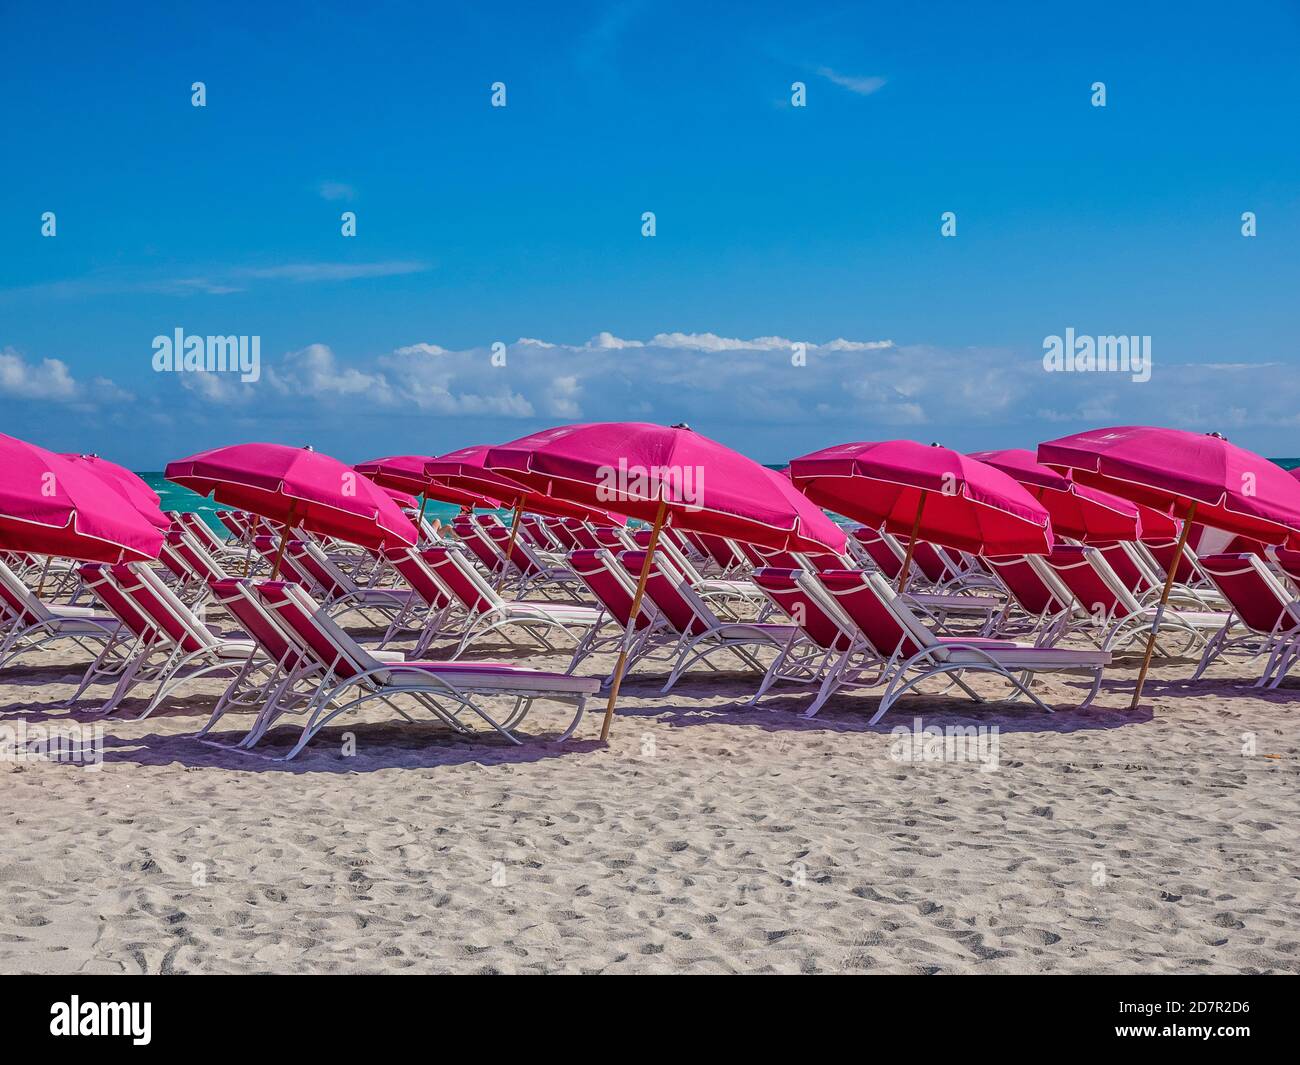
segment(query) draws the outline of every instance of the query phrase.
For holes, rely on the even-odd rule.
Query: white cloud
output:
[[[0,393],[23,398],[68,402],[77,398],[79,387],[64,362],[58,359],[46,358],[37,363],[29,363],[23,356],[7,347],[0,355]]]
[[[644,347],[643,342],[634,340],[626,340],[618,337],[606,331],[602,331],[586,343],[586,347],[590,348],[610,350],[619,350],[627,348],[639,348]],[[529,343],[542,343],[539,341],[529,341]]]
[[[135,271],[104,270],[80,277],[0,289],[0,300],[46,296],[65,299],[100,297],[140,293],[171,296],[224,295],[246,291],[254,281],[299,283],[341,282],[418,274],[434,269],[432,263],[419,260],[389,260],[373,262],[302,262],[263,266],[204,268],[187,266],[183,276],[144,276]]]
[[[354,187],[346,183],[334,181],[321,181],[317,188],[318,194],[327,201],[345,201],[350,202],[355,199],[356,191]]]
[[[0,350],[0,396],[65,405],[87,410],[129,402],[135,397],[108,378],[101,376],[92,377],[88,385],[76,379],[65,362],[57,358],[43,358],[38,362],[30,361],[10,346]]]
[[[266,368],[266,375],[273,389],[287,395],[320,399],[343,399],[360,398],[383,405],[392,404],[394,395],[383,373],[368,373],[353,367],[339,365],[331,349],[322,344],[314,344],[285,356],[278,365]]]
[[[559,343],[525,336],[507,345],[505,366],[496,365],[490,343],[458,350],[424,339],[369,357],[344,356],[321,342],[278,356],[264,351],[261,382],[246,384],[222,374],[144,374],[150,391],[181,424],[218,405],[252,434],[284,417],[286,410],[329,424],[372,412],[387,426],[402,418],[466,419],[466,438],[474,436],[475,418],[553,424],[572,421],[636,419],[709,426],[750,425],[779,452],[781,439],[838,440],[908,436],[925,440],[1031,444],[1046,437],[1099,425],[1156,422],[1200,431],[1220,430],[1248,441],[1270,431],[1275,439],[1290,440],[1300,422],[1300,381],[1276,363],[1245,363],[1233,352],[1214,353],[1214,363],[1177,362],[1156,352],[1151,380],[1143,384],[1117,373],[1048,373],[1029,343],[1023,352],[983,348],[946,348],[842,337],[806,343],[806,359],[795,359],[795,341],[775,335],[744,339],[712,333],[667,331],[642,340],[603,332],[582,343]],[[0,352],[0,395],[62,404],[121,408],[125,392],[107,378],[82,380],[59,358],[36,361],[4,348]],[[177,395],[192,397],[188,405],[174,402]]]
[[[834,84],[858,95],[870,95],[876,92],[886,84],[886,79],[879,76],[853,76],[840,73],[829,67],[823,66],[816,71],[819,75]]]
[[[398,260],[366,263],[312,262],[288,264],[266,267],[248,267],[234,271],[238,276],[259,279],[284,280],[299,282],[342,281],[367,278],[395,276],[424,272],[432,268],[430,264],[418,261]]]

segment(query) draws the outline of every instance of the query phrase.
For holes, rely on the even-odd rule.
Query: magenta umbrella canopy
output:
[[[1300,482],[1270,461],[1235,445],[1218,435],[1152,427],[1126,426],[1093,430],[1040,444],[1037,457],[1041,463],[1069,469],[1074,480],[1124,497],[1182,519],[1194,509],[1195,521],[1274,545],[1300,535]]]
[[[214,449],[167,464],[165,476],[170,480],[225,505],[259,514],[268,519],[371,548],[404,544],[412,546],[419,540],[416,528],[387,493],[368,478],[330,456],[309,449],[266,443],[249,443]]]
[[[476,444],[431,459],[426,465],[426,474],[439,483],[463,492],[488,494],[497,498],[509,507],[520,506],[522,510],[558,517],[566,517],[608,525],[625,525],[625,519],[603,508],[561,498],[536,489],[519,480],[489,469],[485,464],[490,447]]]
[[[371,460],[355,465],[354,469],[368,476],[382,487],[395,489],[418,495],[422,494],[439,501],[455,505],[492,509],[500,509],[501,503],[494,498],[458,490],[431,480],[424,472],[425,464],[434,460],[436,456],[398,455]]]
[[[815,502],[875,529],[883,526],[888,532],[917,538],[975,554],[989,555],[1048,554],[1054,541],[1048,511],[1008,474],[952,449],[905,440],[845,443],[792,460],[790,467],[792,482]]]
[[[630,516],[654,522],[661,502],[666,501],[668,523],[679,529],[720,535],[779,550],[843,552],[846,543],[843,531],[778,473],[684,426],[667,427],[644,423],[597,423],[566,426],[540,432],[490,450],[486,466],[553,496],[590,506],[605,506]]]
[[[63,457],[90,470],[125,497],[150,523],[163,530],[170,529],[171,519],[160,510],[160,497],[138,475],[115,463],[93,454],[64,454]]]
[[[158,557],[163,537],[161,530],[145,519],[123,494],[87,466],[18,439],[0,434],[0,527],[0,549],[29,552],[100,562],[139,561]]]
[[[1138,504],[1115,495],[1075,483],[1068,476],[1037,462],[1034,453],[1022,448],[970,453],[971,457],[1006,473],[1019,483],[1044,506],[1050,516],[1054,535],[1074,538],[1084,543],[1097,543],[1140,539],[1143,534],[1143,521]],[[1165,518],[1165,525],[1175,526],[1171,519]]]
[[[384,486],[380,486],[385,493],[403,508],[412,509],[419,506],[419,500],[414,496],[407,492],[397,489]]]

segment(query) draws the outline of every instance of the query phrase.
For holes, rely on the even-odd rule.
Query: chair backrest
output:
[[[630,548],[631,543],[624,529],[613,526],[591,526],[591,532],[597,543],[613,552]]]
[[[253,537],[252,542],[253,549],[270,565],[274,567],[275,557],[280,554],[280,579],[288,579],[307,588],[315,586],[314,578],[305,572],[289,552],[287,542],[283,553],[279,552],[280,542],[279,536],[260,534]]]
[[[7,610],[25,624],[33,624],[48,620],[53,616],[46,605],[5,563],[0,563],[0,598]]]
[[[854,530],[852,535],[884,575],[891,579],[897,579],[902,569],[903,559],[884,538],[878,530],[863,527]]]
[[[569,566],[610,616],[624,629],[628,627],[636,586],[629,578],[627,573],[608,549],[578,549],[567,556]],[[653,602],[644,598],[636,620],[636,629],[641,630],[653,624],[656,614]]]
[[[1277,548],[1274,552],[1274,557],[1279,568],[1293,584],[1297,590],[1300,590],[1300,551],[1284,548]]]
[[[562,550],[571,550],[582,549],[581,545],[568,527],[566,519],[548,516],[543,518],[542,521],[548,531],[554,538]]]
[[[1279,629],[1288,631],[1300,624],[1300,606],[1258,556],[1252,553],[1225,553],[1206,556],[1200,559],[1201,567],[1245,625],[1258,633],[1271,633]]]
[[[78,569],[84,585],[107,610],[136,636],[147,639],[152,637],[157,630],[144,613],[130,600],[122,592],[113,576],[111,563],[84,563]]]
[[[880,575],[857,570],[834,569],[820,571],[814,576],[832,597],[841,610],[856,626],[857,632],[880,658],[888,660],[896,653],[910,657],[921,649],[921,645],[896,614],[871,578],[875,578],[885,584],[886,591],[890,591],[887,581]]]
[[[662,532],[682,553],[688,556],[701,554],[684,532],[670,525],[665,525]],[[634,536],[634,529],[630,526],[625,529],[625,537]]]
[[[424,550],[421,554],[440,582],[468,613],[477,614],[504,605],[501,599],[460,551],[449,547],[432,547]]]
[[[597,537],[589,523],[576,519],[568,519],[565,526],[575,543],[579,544],[579,549],[596,549],[606,545]]]
[[[721,569],[725,572],[745,562],[745,557],[738,547],[730,540],[725,537],[707,533],[697,533],[698,542],[702,545],[708,557],[718,564]]]
[[[737,545],[748,555],[757,567],[765,567],[777,569],[803,569],[803,559],[794,552],[762,548],[752,544],[746,544],[736,541]],[[831,568],[837,563],[833,559],[828,561],[824,568]]]
[[[306,657],[343,681],[375,667],[378,663],[347,634],[330,620],[319,604],[300,585],[285,581],[258,581],[253,586],[254,593],[272,618],[276,620],[285,636],[294,642]]]
[[[296,669],[303,661],[302,649],[287,636],[254,592],[254,581],[247,578],[226,577],[209,582],[215,602],[224,608],[239,624],[242,630],[259,645],[270,658],[286,670]]]
[[[197,539],[187,532],[171,531],[166,534],[165,538],[168,545],[188,571],[188,575],[196,577],[206,583],[226,578],[228,575]]]
[[[829,551],[811,552],[795,552],[765,548],[752,545],[761,560],[761,565],[774,568],[815,570],[820,569],[834,569],[853,566],[852,560]]]
[[[237,511],[220,510],[216,512],[217,518],[235,540],[241,542],[247,539],[249,532],[249,528]]]
[[[679,634],[699,635],[720,624],[715,615],[689,587],[682,576],[656,551],[645,586],[645,593],[669,627]],[[639,579],[646,555],[644,550],[628,550],[620,553],[617,557],[619,562],[633,579]]]
[[[316,544],[310,541],[294,539],[289,541],[286,547],[286,553],[300,570],[308,575],[314,583],[325,592],[328,597],[333,598],[356,593],[358,589],[354,582],[335,565]]]
[[[800,567],[786,568],[771,566],[760,566],[753,571],[751,579],[767,598],[793,621],[809,639],[824,649],[839,652],[847,651],[854,644],[853,623],[836,607],[833,614],[824,599],[816,595],[816,589],[810,586],[813,577]]]
[[[1143,540],[1144,544],[1160,566],[1163,574],[1167,574],[1172,563],[1177,544],[1176,540],[1157,541]],[[1198,576],[1195,564],[1195,555],[1186,546],[1175,576],[1176,583],[1187,584],[1196,580]]]
[[[956,570],[950,571],[948,562],[931,543],[918,539],[913,548],[913,561],[926,580],[934,584],[941,584],[956,575]],[[906,550],[906,538],[898,537],[899,541]]]
[[[1058,602],[1052,591],[1040,576],[1038,571],[1027,557],[1023,556],[990,557],[985,560],[1010,595],[1023,610],[1030,614],[1038,616],[1047,612],[1063,609],[1068,604]]]
[[[672,567],[693,585],[700,583],[704,579],[693,563],[677,545],[662,535],[665,530],[661,530],[660,538],[656,546],[656,551],[662,551]],[[632,535],[633,540],[639,549],[647,549],[653,531],[647,527],[635,531]],[[619,553],[619,548],[615,553]]]
[[[1095,545],[1096,554],[1105,559],[1125,587],[1135,594],[1141,594],[1152,586],[1149,573],[1144,572],[1139,559],[1135,558],[1129,545],[1123,542]]]
[[[492,542],[488,539],[482,526],[473,519],[459,517],[453,521],[453,527],[460,538],[461,544],[472,553],[489,572],[496,572],[502,564],[503,558]]]
[[[502,557],[508,557],[510,561],[523,576],[531,576],[541,571],[542,567],[532,550],[531,545],[517,533],[511,545],[511,533],[509,527],[499,524],[494,526],[489,526],[483,529],[495,545]]]
[[[382,556],[396,571],[426,606],[436,609],[443,609],[451,603],[452,597],[424,558],[422,552],[404,546],[399,548],[383,548]]]
[[[561,548],[561,545],[539,516],[532,514],[521,515],[520,536],[526,536],[533,545],[539,549],[553,551]]]
[[[1095,548],[1078,545],[1058,544],[1045,558],[1046,564],[1060,579],[1079,605],[1089,614],[1111,618],[1124,618],[1141,610],[1140,606],[1104,557]]]
[[[179,517],[186,530],[190,533],[211,551],[218,551],[225,546],[215,532],[197,512],[182,512]]]
[[[184,535],[181,529],[169,529],[164,535],[160,548],[159,559],[164,565],[176,578],[180,583],[189,580],[192,574],[189,566],[173,546],[173,537]]]
[[[217,641],[211,632],[160,578],[158,573],[143,563],[120,563],[112,566],[111,573],[123,595],[145,616],[152,627],[160,636],[177,645],[187,654],[215,646]]]

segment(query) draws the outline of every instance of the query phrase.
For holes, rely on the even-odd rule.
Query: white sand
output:
[[[753,677],[691,675],[666,698],[650,676],[631,678],[609,748],[597,744],[598,714],[564,747],[537,740],[517,750],[488,735],[469,743],[436,726],[404,724],[379,704],[328,729],[292,764],[221,751],[187,737],[203,723],[222,682],[199,682],[193,694],[138,722],[139,701],[105,720],[106,763],[97,771],[48,761],[0,762],[7,816],[0,827],[0,971],[33,972],[445,971],[450,972],[1300,972],[1300,888],[1297,685],[1263,696],[1234,686],[1255,676],[1233,659],[1194,690],[1166,683],[1192,671],[1187,661],[1154,670],[1148,709],[1126,712],[1133,668],[1115,669],[1094,708],[1046,716],[1022,703],[979,706],[949,696],[908,698],[876,728],[865,728],[875,695],[842,694],[810,722],[798,716],[807,694],[772,697],[764,710],[736,710],[756,686]],[[101,720],[42,708],[67,696],[81,666],[54,652],[7,671],[0,686],[0,724]],[[997,768],[966,762],[902,763],[891,758],[893,725],[998,725]],[[541,734],[568,721],[561,707],[539,705],[524,730]],[[1076,704],[1082,689],[1065,680],[1044,685],[1048,701]],[[283,752],[298,730],[287,725],[267,738],[266,750]],[[233,738],[251,718],[232,714],[222,724]],[[356,756],[340,754],[346,732],[356,735]],[[1255,755],[1243,755],[1243,733],[1255,734]],[[533,658],[529,664],[563,667],[563,658]]]

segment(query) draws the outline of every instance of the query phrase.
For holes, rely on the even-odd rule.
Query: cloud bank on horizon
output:
[[[801,342],[778,336],[739,338],[706,333],[664,332],[643,340],[602,332],[580,345],[529,338],[454,350],[423,340],[366,358],[344,358],[323,342],[263,358],[261,380],[251,384],[219,372],[151,373],[124,386],[104,377],[78,378],[63,361],[0,348],[0,395],[20,400],[34,423],[48,426],[52,411],[75,410],[90,424],[124,422],[146,427],[167,445],[154,461],[190,448],[186,432],[211,441],[278,437],[310,427],[316,447],[347,449],[348,430],[367,425],[370,440],[420,435],[428,451],[522,435],[544,425],[595,420],[685,421],[769,461],[840,441],[901,436],[967,447],[1035,444],[1040,437],[1098,425],[1150,422],[1252,437],[1269,428],[1292,432],[1300,421],[1300,387],[1276,364],[1162,363],[1156,355],[1152,380],[1138,384],[1114,373],[1047,373],[1040,359],[986,348],[955,349],[878,339]]]

